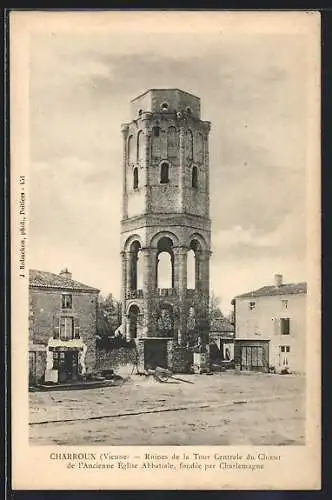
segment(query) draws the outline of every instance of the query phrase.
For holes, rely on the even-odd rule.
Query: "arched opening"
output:
[[[196,161],[200,162],[198,163],[203,163],[204,155],[204,142],[203,137],[201,133],[198,133],[196,138],[195,145],[195,155]]]
[[[129,335],[130,339],[132,339],[137,338],[138,322],[140,311],[137,305],[136,304],[132,304],[129,309],[128,313],[129,329]]]
[[[192,160],[193,158],[193,134],[191,130],[189,128],[186,133],[185,142],[185,156],[187,160]]]
[[[161,184],[165,184],[169,183],[169,164],[165,162],[164,161],[161,165],[160,176],[160,182]]]
[[[198,240],[193,239],[190,244],[190,250],[188,251],[187,262],[187,289],[194,289],[198,290],[200,281],[200,259],[201,245]]]
[[[136,166],[133,170],[133,189],[137,189],[139,184],[138,169]]]
[[[156,278],[157,288],[161,290],[168,290],[174,288],[174,259],[173,244],[171,239],[167,237],[163,237],[158,241],[158,246],[156,272],[157,280]]]
[[[191,182],[192,188],[197,189],[198,187],[198,170],[196,166],[193,166],[192,171],[192,177]]]
[[[172,283],[172,264],[171,255],[167,252],[164,251],[159,254],[158,261],[158,274],[157,287],[161,289],[168,289],[173,288]]]
[[[196,278],[195,277],[195,253],[193,249],[192,249],[188,251],[187,258],[187,288],[190,289],[195,289]]]
[[[161,155],[161,146],[160,127],[156,126],[152,128],[152,148],[151,146],[152,152],[152,157],[155,159],[159,159]]]
[[[178,136],[177,131],[175,127],[172,126],[168,128],[167,135],[167,157],[169,158],[173,158],[177,157],[178,153]]]
[[[128,158],[129,162],[135,161],[134,160],[134,142],[133,137],[131,134],[128,139]]]
[[[174,319],[173,308],[171,304],[162,304],[159,311],[157,321],[157,328],[160,336],[169,337],[173,336],[174,328]]]
[[[140,254],[141,246],[138,241],[134,241],[130,246],[128,267],[129,274],[129,278],[128,289],[131,291],[135,291],[141,288],[142,280],[142,275]]]
[[[141,161],[143,158],[143,132],[141,131],[139,131],[137,137],[137,161]]]

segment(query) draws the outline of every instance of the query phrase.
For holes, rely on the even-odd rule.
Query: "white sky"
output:
[[[306,281],[305,185],[307,110],[307,88],[308,67],[306,45],[302,35],[278,34],[184,33],[171,34],[157,26],[154,33],[100,31],[66,32],[54,29],[31,36],[30,65],[30,222],[29,267],[58,273],[65,266],[72,270],[73,278],[120,297],[120,217],[122,186],[122,140],[120,124],[129,120],[129,101],[147,89],[174,87],[193,93],[201,98],[202,119],[211,120],[210,153],[212,238],[211,288],[221,299],[224,313],[230,309],[229,302],[233,296],[272,282],[274,273],[283,273],[285,282]]]

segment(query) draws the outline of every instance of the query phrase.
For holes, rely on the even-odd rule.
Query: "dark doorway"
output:
[[[152,339],[154,340],[149,340],[145,341],[144,346],[144,368],[146,369],[151,368],[149,369],[154,369],[157,367],[167,368],[167,342],[162,340],[156,339]]]
[[[54,360],[58,366],[58,381],[61,382],[73,381],[78,379],[78,351],[60,351],[54,353]]]

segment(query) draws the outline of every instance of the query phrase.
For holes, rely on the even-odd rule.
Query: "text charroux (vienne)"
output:
[[[123,454],[119,455],[110,452],[94,453],[89,452],[65,453],[50,453],[49,458],[53,461],[65,461],[68,469],[86,470],[89,469],[115,469],[128,471],[137,469],[144,470],[154,470],[185,471],[194,470],[198,472],[215,471],[221,471],[225,472],[236,471],[260,471],[264,470],[266,466],[281,461],[281,456],[270,454],[259,450],[253,453],[229,453],[225,454],[221,453],[205,454],[196,452],[184,453],[168,453],[164,454],[148,453],[132,456]]]

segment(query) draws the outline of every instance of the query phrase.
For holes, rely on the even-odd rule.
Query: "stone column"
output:
[[[180,130],[179,141],[179,168],[179,202],[180,210],[183,211],[185,210],[185,173],[186,169],[185,148],[185,128],[181,126]]]
[[[174,249],[175,277],[175,286],[178,296],[178,334],[177,336],[178,344],[183,345],[186,340],[186,304],[187,282],[187,258],[188,248],[184,247],[177,247]]]
[[[165,129],[161,127],[160,132],[160,144],[161,158],[167,158],[167,128]]]
[[[144,128],[143,143],[142,148],[143,146],[143,153],[140,168],[142,172],[142,185],[145,191],[145,209],[146,213],[149,213],[151,209],[151,204],[150,187],[151,183],[149,173],[150,173],[151,143],[151,132],[148,128],[149,124],[149,120],[144,120],[143,123]]]
[[[208,250],[204,251],[201,251],[199,255],[200,280],[200,290],[205,293],[209,293],[210,283],[210,260],[211,252]]]
[[[129,341],[131,340],[130,325],[130,321],[129,314],[127,314],[126,317],[125,330],[125,334],[127,341]]]
[[[210,189],[209,166],[209,149],[208,138],[210,130],[211,125],[210,122],[204,122],[203,144],[204,148],[204,155],[203,159],[204,163],[203,162],[204,167],[205,177],[206,182],[205,186],[206,198],[206,206],[205,208],[206,216],[209,217],[210,207]]]
[[[123,136],[123,186],[122,209],[122,218],[125,219],[128,217],[127,190],[127,179],[128,159],[127,155],[128,139],[129,128],[127,124],[123,124],[121,129]]]
[[[121,291],[122,313],[122,324],[125,328],[126,320],[126,301],[127,279],[127,270],[128,260],[127,253],[123,251],[121,253],[122,278],[121,276]]]
[[[156,288],[156,263],[157,249],[146,247],[141,249],[141,253],[143,258],[143,294],[145,307],[144,308],[143,326],[142,335],[144,337],[150,336],[154,336],[154,324],[152,315],[153,311],[153,300]]]
[[[200,252],[200,283],[199,298],[200,320],[200,335],[203,346],[208,342],[209,326],[209,299],[210,277],[209,267],[210,265],[210,258],[211,252],[207,250]]]

